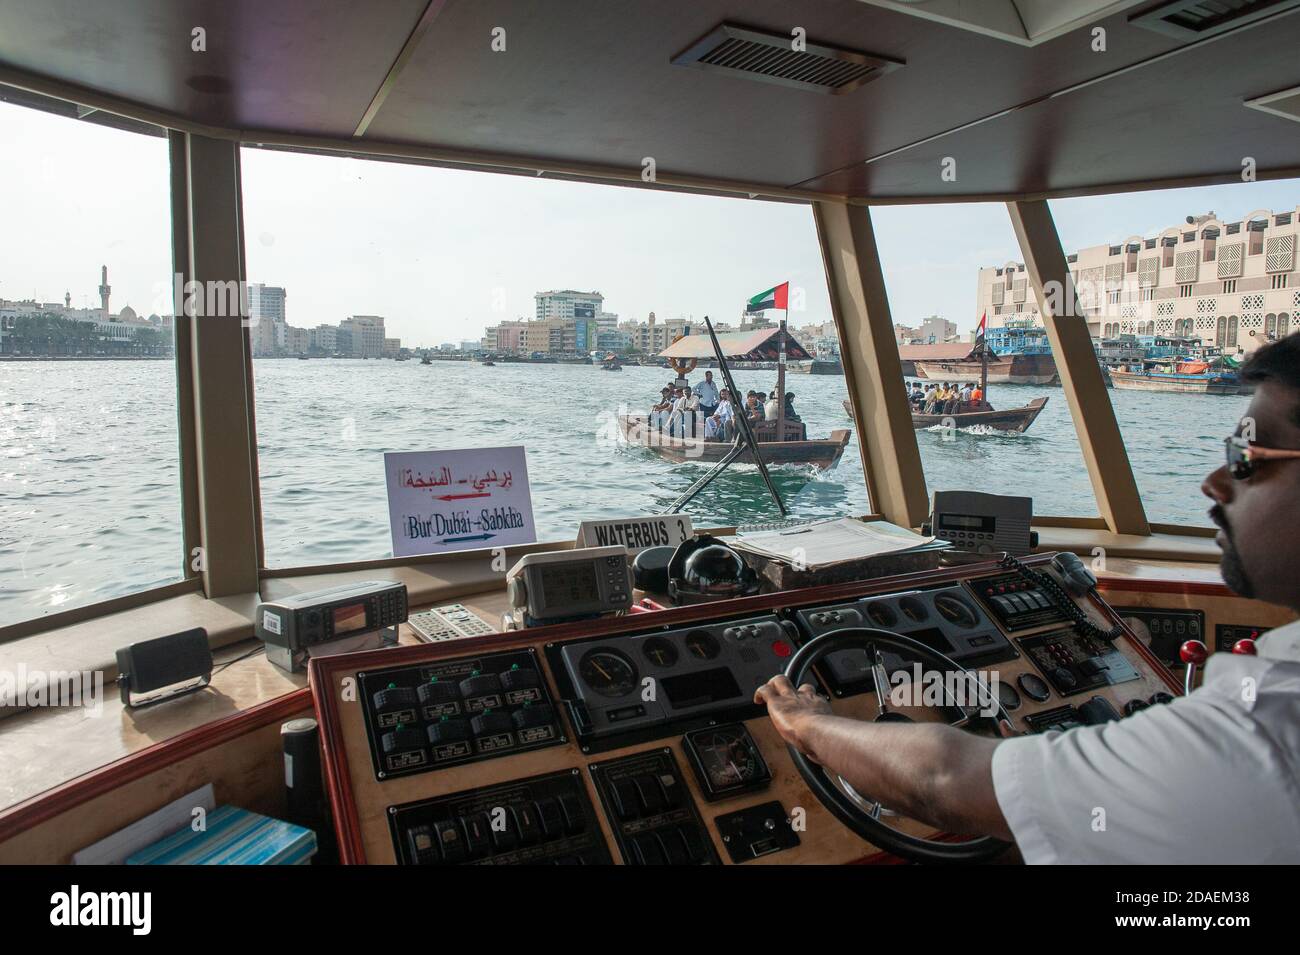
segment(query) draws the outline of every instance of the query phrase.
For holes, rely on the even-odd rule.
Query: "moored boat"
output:
[[[1116,389],[1141,391],[1192,393],[1224,395],[1238,395],[1251,393],[1250,387],[1242,383],[1235,374],[1209,371],[1196,372],[1162,371],[1149,368],[1138,370],[1111,369],[1109,373],[1112,384]]]
[[[1057,377],[1056,363],[1050,354],[1017,354],[991,355],[988,362],[988,381],[992,383],[1045,385],[1054,382]],[[943,361],[919,361],[915,363],[917,377],[934,380],[956,382],[973,382],[981,380],[981,363],[978,358]]]

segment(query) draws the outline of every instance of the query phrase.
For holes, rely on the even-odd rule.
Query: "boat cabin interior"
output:
[[[1093,347],[1105,326],[1075,299],[1081,276],[1057,226],[1069,204],[1220,187],[1252,235],[1256,192],[1300,179],[1300,3],[1163,0],[667,0],[317,0],[5,0],[0,14],[0,128],[15,114],[148,144],[159,161],[131,166],[165,194],[175,287],[165,294],[164,359],[142,364],[175,407],[175,446],[128,449],[106,419],[100,439],[119,465],[162,452],[168,464],[137,479],[178,489],[169,574],[135,574],[127,515],[69,570],[54,556],[68,525],[18,523],[45,506],[34,483],[5,479],[0,588],[81,586],[77,600],[0,605],[0,862],[738,865],[1058,861],[1295,861],[1294,830],[1221,802],[1211,836],[1126,830],[1125,807],[1146,807],[1166,790],[1131,766],[1112,778],[1110,819],[1133,851],[1021,827],[994,754],[981,779],[1006,822],[983,828],[973,787],[970,814],[904,798],[912,764],[858,773],[822,765],[828,751],[779,710],[778,676],[874,732],[954,731],[998,752],[1036,738],[1107,740],[1193,701],[1201,679],[1230,665],[1300,666],[1268,646],[1269,632],[1293,624],[1300,599],[1229,574],[1200,487],[1247,407],[1294,384],[1234,397],[1116,391]],[[641,470],[617,508],[581,505],[613,481],[591,442],[555,450],[562,417],[532,420],[482,444],[525,446],[535,500],[559,483],[576,487],[566,523],[529,536],[425,548],[391,510],[393,548],[291,550],[289,537],[330,539],[330,515],[353,505],[330,485],[372,465],[382,496],[436,495],[471,473],[472,496],[530,492],[527,471],[484,470],[440,413],[408,418],[400,445],[354,421],[350,444],[329,439],[338,424],[284,426],[328,392],[350,402],[362,362],[285,362],[269,370],[245,300],[251,263],[271,242],[253,169],[266,158],[304,164],[346,159],[353,181],[392,171],[409,190],[448,170],[500,188],[570,187],[806,218],[843,375],[792,378],[801,418],[756,423],[757,461],[741,433],[692,463],[689,440],[632,458]],[[1006,296],[1028,305],[1049,340],[1058,384],[992,385],[991,403],[1038,425],[1007,437],[912,419],[890,286],[910,264],[883,254],[890,216],[937,207],[992,210],[1014,243]],[[0,352],[4,413],[74,395],[125,417],[93,361],[39,364]],[[472,374],[498,397],[557,366],[505,362],[450,363],[433,349],[403,367],[370,361],[365,374]],[[733,448],[753,506],[730,521],[670,500]],[[1299,461],[1252,448],[1300,448],[1273,433],[1228,444],[1232,488],[1300,486]],[[824,475],[852,473],[855,490],[809,524],[782,520],[808,478],[789,446],[825,446]],[[0,134],[9,162],[25,157],[33,179],[0,188],[55,194],[66,158],[41,136]],[[271,495],[276,446],[313,461],[291,499],[327,513],[303,529]],[[530,250],[468,239],[476,209],[461,204],[424,228],[452,233],[506,272]],[[9,219],[2,258],[32,242],[54,258],[70,222]],[[701,331],[652,342],[639,353],[736,361]],[[0,291],[5,337],[18,342],[26,278],[6,268]],[[1222,780],[1204,775],[1162,812],[1168,819],[1217,799]],[[281,229],[280,240],[360,248],[340,217],[338,231]],[[1272,292],[1295,280],[1295,223],[1264,211],[1270,233],[1293,236]],[[269,375],[313,372],[311,393],[279,405]],[[1069,461],[1032,454],[1048,416],[1072,448]],[[612,375],[577,390],[665,381],[634,362]],[[1116,409],[1131,397],[1161,421],[1138,438]],[[111,493],[93,463],[84,475],[85,507],[110,510]],[[1210,467],[1162,464],[1173,445],[1211,450]],[[203,293],[241,288],[237,312],[203,311]],[[761,232],[715,252],[720,262],[761,255]],[[125,187],[113,207],[124,230],[147,201]],[[391,229],[403,202],[368,204],[375,234]],[[1288,344],[1241,328],[1243,358]],[[1163,400],[1216,402],[1218,427]],[[1041,483],[1073,488],[1075,507],[1043,503]],[[1095,227],[1095,242],[1151,225],[1118,220]],[[339,182],[311,197],[320,208],[352,202]],[[1150,235],[1119,241],[1135,275]],[[996,441],[1027,449],[1017,465],[987,458]],[[1298,739],[1294,696],[1278,738],[1284,750]],[[933,263],[951,235],[933,234],[915,256]],[[922,699],[931,674],[971,681],[945,690]],[[727,368],[745,390],[776,372]],[[427,474],[421,468],[447,449],[467,456]],[[941,473],[928,455],[968,447]],[[361,277],[375,286],[407,279],[398,271]],[[117,328],[104,274],[102,321]],[[389,537],[382,504],[363,513]],[[365,341],[367,316],[352,317],[352,341]],[[430,455],[390,472],[395,453]],[[955,265],[966,298],[974,261]]]

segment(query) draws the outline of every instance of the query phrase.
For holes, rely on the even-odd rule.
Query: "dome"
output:
[[[119,321],[133,321],[137,319],[137,313],[128,305],[124,306],[119,314]]]

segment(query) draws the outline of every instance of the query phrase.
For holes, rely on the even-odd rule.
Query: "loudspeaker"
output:
[[[213,660],[205,628],[193,629],[133,644],[115,651],[119,674],[118,683],[121,700],[129,708],[143,707],[204,688],[211,683]],[[168,690],[147,698],[135,699],[132,694],[146,694],[156,690]]]

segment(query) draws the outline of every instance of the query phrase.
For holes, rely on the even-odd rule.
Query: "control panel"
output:
[[[402,864],[437,865],[478,864],[487,865],[534,864],[608,864],[612,861],[578,769],[574,769],[448,795],[390,808],[388,813],[397,861]]]
[[[1229,624],[1216,624],[1215,629],[1215,637],[1214,650],[1221,652],[1230,652],[1239,640],[1245,639],[1257,640],[1272,628],[1251,625]]]
[[[755,690],[783,669],[795,646],[791,631],[773,614],[734,621],[567,643],[548,653],[561,695],[568,703],[575,729],[585,748],[597,748],[598,741],[638,731],[659,730],[674,722],[742,708],[758,712],[752,701]]]
[[[1049,681],[1058,694],[1067,696],[1139,679],[1140,675],[1124,655],[1113,647],[1068,629],[1019,638],[1020,648]]]
[[[718,864],[718,859],[670,749],[665,748],[635,754],[606,762],[592,763],[589,769],[625,863],[631,865],[685,865]]]
[[[1014,632],[1068,620],[1066,612],[1054,603],[1044,588],[1015,573],[1011,573],[976,580],[971,583],[972,588],[984,604],[1008,631]]]
[[[738,864],[798,846],[800,841],[781,803],[774,801],[718,816],[714,821],[732,862]]]
[[[539,669],[535,650],[527,649],[437,661],[433,663],[359,673],[370,747],[378,780],[559,744],[564,739],[561,722]]]
[[[900,579],[821,585],[813,595],[790,592],[674,609],[665,613],[566,623],[561,626],[317,658],[310,668],[342,861],[442,865],[561,864],[708,865],[857,862],[875,857],[882,848],[842,827],[834,810],[813,796],[763,707],[753,704],[754,690],[784,670],[806,641],[837,630],[868,627],[904,634],[957,662],[994,688],[1017,732],[1042,732],[1094,726],[1170,700],[1180,688],[1147,648],[1126,634],[1111,642],[1101,633],[1119,618],[1093,599],[1080,602],[1040,581],[1049,609],[1022,595],[1033,576],[989,561],[973,573],[963,566]],[[870,721],[881,715],[865,653],[831,646],[836,663],[818,662],[811,678],[839,716]],[[887,701],[891,717],[966,723],[946,681],[931,679],[946,668],[925,664],[918,694]],[[907,650],[881,648],[886,670],[913,668]],[[1012,586],[1021,604],[1014,613],[998,600],[997,586]],[[1047,609],[1063,611],[1066,621],[1028,626]],[[1050,568],[1050,556],[1026,560],[1028,570]],[[1086,615],[1094,627],[1076,626],[1077,615]],[[971,730],[992,731],[982,719]]]
[[[1179,649],[1183,642],[1189,639],[1203,640],[1205,633],[1205,613],[1199,610],[1165,609],[1130,607],[1126,608],[1116,607],[1115,611],[1133,631],[1138,638],[1164,663],[1171,668],[1182,668],[1185,664],[1180,660]]]
[[[888,630],[908,636],[943,654],[967,668],[1013,659],[1018,655],[1013,645],[959,585],[929,590],[918,590],[867,598],[853,602],[796,611],[796,618],[810,637],[843,628],[866,627]],[[848,696],[874,689],[871,664],[865,651],[847,650],[831,654],[826,659],[823,670],[828,686],[836,696]],[[897,667],[903,662],[897,654],[884,653],[887,668]]]

